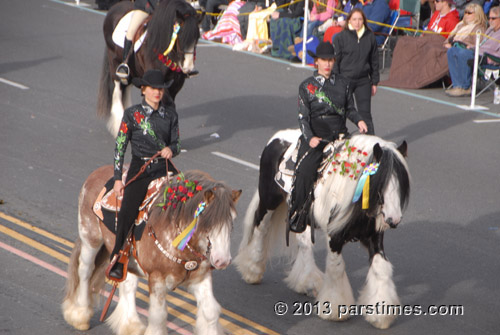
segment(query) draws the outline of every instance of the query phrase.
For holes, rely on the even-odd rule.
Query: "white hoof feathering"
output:
[[[62,305],[63,314],[65,321],[76,329],[82,331],[88,330],[90,326],[90,320],[93,315],[93,309],[89,307],[79,307],[72,304],[69,300],[65,300]]]
[[[358,303],[361,306],[371,307],[374,312],[364,314],[365,319],[375,327],[381,329],[385,329],[389,328],[396,318],[400,305],[400,301],[398,297],[395,285],[392,278],[393,271],[391,263],[385,259],[379,254],[373,257],[371,265],[367,275],[365,286],[360,292]]]
[[[327,256],[325,272],[323,281],[323,285],[318,295],[317,300],[319,304],[320,311],[319,315],[323,320],[344,321],[350,317],[340,312],[343,306],[349,306],[354,305],[355,301],[350,283],[345,270],[345,263],[341,254],[329,252]]]
[[[304,232],[296,236],[298,244],[298,253],[292,268],[285,280],[289,288],[298,293],[305,294],[311,297],[316,297],[320,290],[323,284],[323,274],[317,266],[315,262],[313,251],[313,245],[311,239],[310,227],[308,226]]]

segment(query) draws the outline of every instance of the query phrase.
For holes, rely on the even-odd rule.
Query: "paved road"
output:
[[[379,332],[358,316],[345,323],[330,323],[315,317],[294,315],[276,316],[273,310],[275,302],[306,302],[312,299],[291,292],[282,281],[287,265],[275,258],[260,286],[245,285],[233,267],[214,274],[215,295],[224,308],[223,322],[236,332],[262,334],[274,332],[282,334],[324,333],[353,334],[498,334],[500,330],[499,247],[499,202],[500,180],[497,176],[500,134],[497,122],[478,123],[474,121],[498,120],[496,115],[458,109],[455,104],[469,104],[469,99],[448,100],[440,88],[414,91],[381,89],[373,101],[374,122],[378,136],[398,142],[406,139],[409,143],[409,163],[413,179],[411,199],[402,226],[386,234],[386,252],[394,267],[395,280],[402,303],[410,305],[435,306],[463,305],[462,316],[401,316],[389,330]],[[65,325],[60,312],[66,260],[76,235],[76,203],[79,189],[88,174],[99,166],[111,163],[114,144],[102,121],[95,117],[96,96],[104,45],[101,32],[103,14],[86,7],[76,8],[54,0],[19,0],[8,4],[0,14],[0,118],[0,230],[0,332],[15,334],[82,334]],[[258,172],[251,166],[258,164],[260,152],[271,135],[279,129],[296,126],[296,98],[298,85],[311,71],[270,59],[236,52],[213,44],[200,43],[197,53],[199,76],[188,81],[177,97],[183,152],[175,162],[180,169],[202,169],[244,192],[238,206],[239,215],[233,235],[232,251],[235,256],[242,236],[242,219],[257,182]],[[344,252],[348,273],[355,293],[363,286],[368,266],[366,252],[357,244],[350,244]],[[179,326],[190,332],[194,309],[191,298],[181,291],[171,294],[170,327]],[[109,330],[94,316],[89,334],[108,334]],[[318,264],[324,265],[325,246],[318,242],[316,253]],[[490,93],[480,97],[476,103],[493,107]],[[233,157],[243,162],[227,160],[217,153]],[[147,309],[147,304],[139,299],[139,307]]]

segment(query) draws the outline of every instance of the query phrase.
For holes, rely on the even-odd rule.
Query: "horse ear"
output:
[[[408,153],[408,146],[406,141],[404,140],[398,148],[397,148],[400,153],[406,158]]]
[[[383,154],[383,153],[382,149],[378,143],[376,143],[373,148],[373,153],[376,161],[379,162],[380,162],[381,158]]]
[[[208,203],[212,202],[215,197],[215,195],[212,190],[206,190],[204,193],[204,199],[205,203],[210,204]]]
[[[242,190],[237,190],[239,191],[233,190],[232,193],[232,199],[235,204],[237,203],[239,199],[242,192]]]

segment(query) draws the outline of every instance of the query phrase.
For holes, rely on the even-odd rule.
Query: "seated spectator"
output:
[[[472,69],[467,63],[474,58],[475,35],[463,36],[459,41],[459,36],[454,37],[453,32],[445,45],[449,48],[447,53],[450,76],[452,80],[452,87],[446,91],[447,95],[454,97],[471,95]],[[471,32],[475,33],[478,29],[484,31],[486,24],[486,18],[480,5],[472,3],[466,6],[463,21],[458,24],[457,28],[463,25],[473,26]],[[486,31],[486,35],[496,39],[500,38],[500,10],[499,6],[490,9],[490,28]],[[490,54],[500,56],[500,43],[491,39],[487,39],[480,45],[479,50],[481,55],[486,52]],[[463,45],[457,43],[457,41],[463,42]]]
[[[216,41],[232,45],[243,42],[243,40],[241,35],[239,22],[237,18],[239,14],[239,10],[246,2],[237,0],[230,3],[227,8],[224,12],[219,20],[213,30],[204,33],[201,37],[206,40]]]
[[[295,56],[287,49],[291,46],[295,44],[295,39],[300,37],[302,30],[303,23],[301,22],[304,15],[304,1],[293,2],[287,7],[277,10],[271,14],[270,29],[270,34],[272,42],[271,54],[272,56],[290,60]],[[284,4],[279,1],[276,1],[278,7]]]
[[[333,17],[334,13],[334,8],[336,8],[337,2],[336,0],[320,0],[314,3],[310,16],[307,28],[307,37],[312,36],[314,29],[320,26],[327,20]]]
[[[490,7],[488,20],[490,25],[485,34],[492,38],[488,38],[480,45],[479,52],[482,57],[486,53],[496,57],[500,58],[500,43],[497,41],[500,41],[500,6]],[[488,63],[490,64],[494,64],[489,58]]]
[[[216,23],[215,21],[214,13],[220,13],[219,6],[222,5],[228,5],[230,0],[199,0],[199,4],[203,11],[207,13],[203,18],[201,24],[201,28],[202,32],[206,32],[210,30],[212,25]]]
[[[236,44],[233,46],[233,50],[241,50],[259,53],[267,52],[267,51],[272,43],[269,36],[267,20],[277,8],[276,3],[273,3],[270,7],[263,9],[265,3],[260,3],[255,6],[255,10],[248,15],[248,21],[246,37],[243,43]]]
[[[500,2],[499,0],[487,0],[484,2],[483,9],[484,12],[488,17],[490,9],[496,6],[499,6]]]
[[[419,25],[419,29],[422,29],[427,26],[427,24],[429,21],[432,14],[435,10],[434,3],[434,1],[430,0],[420,0],[420,12]]]
[[[464,14],[466,6],[471,3],[475,3],[480,5],[483,9],[484,3],[485,5],[485,0],[455,0],[455,7],[458,12],[459,12],[459,16],[462,20],[464,18]]]
[[[251,13],[255,11],[259,11],[265,8],[265,2],[261,0],[250,0],[252,1],[247,1],[240,9],[239,11],[240,15],[238,15],[238,19],[240,26],[240,30],[242,38],[244,41],[246,38],[249,21],[249,13]]]
[[[448,73],[448,64],[447,47],[451,46],[450,42],[457,45],[461,43],[465,43],[465,45],[474,45],[475,37],[472,33],[481,28],[481,21],[480,14],[484,15],[480,6],[471,3],[472,8],[479,8],[478,15],[479,19],[478,23],[467,18],[452,31],[450,37],[446,39],[439,35],[425,34],[420,37],[415,37],[405,36],[399,39],[395,48],[389,76],[389,80],[381,82],[381,85],[403,88],[421,88],[441,79]]]
[[[424,30],[432,31],[441,34],[446,37],[448,36],[447,32],[448,33],[452,31],[460,20],[458,11],[452,7],[453,3],[453,0],[435,0],[435,11],[430,20],[428,26]]]
[[[362,9],[365,14],[368,21],[368,27],[375,33],[376,37],[377,44],[382,45],[386,37],[383,35],[388,33],[388,28],[384,26],[376,23],[382,23],[386,24],[390,23],[391,11],[388,4],[386,0],[366,0],[363,5]]]
[[[363,2],[356,0],[350,0],[345,4],[343,11],[346,13],[339,17],[335,23],[325,31],[324,40],[333,43],[334,36],[342,30],[345,25],[345,18],[354,8],[361,8],[365,14],[368,21],[375,21],[373,22],[388,24],[390,21],[391,11],[386,0],[367,0]],[[389,29],[382,25],[370,22],[367,23],[369,27],[376,35],[377,44],[380,45],[384,42],[385,38],[384,34],[388,33]]]

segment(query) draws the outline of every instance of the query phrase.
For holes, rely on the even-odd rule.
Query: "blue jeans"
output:
[[[325,22],[323,21],[316,20],[314,21],[309,21],[307,27],[307,38],[309,39],[313,34],[315,28],[320,26]],[[299,37],[303,38],[303,29]]]
[[[467,63],[467,61],[474,58],[474,51],[470,49],[465,49],[457,47],[450,47],[447,52],[448,65],[453,87],[467,89],[471,87],[472,77],[472,69]]]

